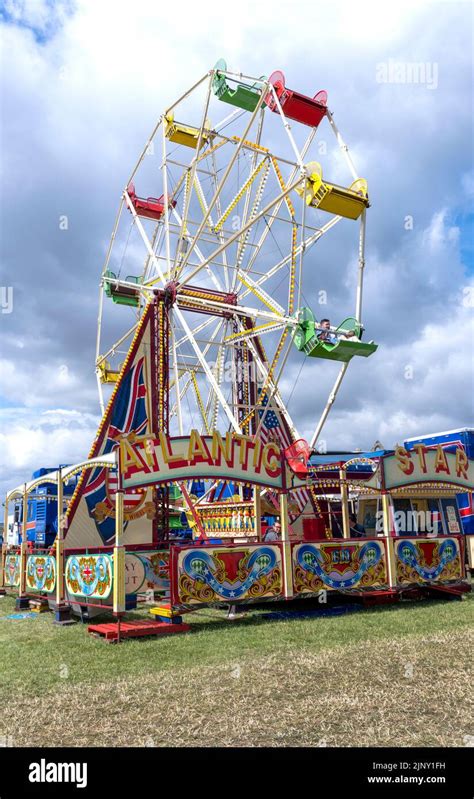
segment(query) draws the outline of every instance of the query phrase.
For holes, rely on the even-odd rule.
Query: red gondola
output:
[[[308,463],[311,452],[311,448],[307,441],[303,439],[300,439],[296,441],[285,450],[285,455],[289,468],[297,475],[301,477],[306,477],[308,473]]]
[[[155,220],[160,220],[165,210],[164,195],[158,198],[151,197],[147,198],[141,198],[136,195],[134,184],[131,182],[127,188],[127,192],[129,195],[136,212],[139,216]],[[172,200],[169,205],[174,208],[176,205],[176,201]]]
[[[300,122],[303,124],[316,128],[327,113],[327,93],[324,89],[320,91],[312,98],[285,87],[285,77],[283,73],[277,70],[270,76],[269,81],[274,87],[283,111],[286,117]],[[266,105],[273,111],[278,113],[278,108],[272,92],[271,91],[266,94],[265,101]]]

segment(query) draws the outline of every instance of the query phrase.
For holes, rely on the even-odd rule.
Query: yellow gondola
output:
[[[113,383],[117,383],[120,373],[120,369],[116,370],[112,369],[108,361],[102,361],[98,366],[100,380],[102,384]]]
[[[363,210],[369,206],[367,181],[360,177],[347,188],[341,187],[335,184],[323,181],[321,164],[311,161],[306,167],[308,177],[304,188],[295,189],[299,194],[305,198],[306,204],[334,214],[355,220],[359,218]]]
[[[198,144],[200,131],[197,127],[186,125],[182,123],[175,122],[173,114],[170,114],[165,117],[165,135],[171,141],[196,149]],[[216,134],[210,130],[210,123],[207,119],[202,133],[200,146],[203,146],[213,139]]]

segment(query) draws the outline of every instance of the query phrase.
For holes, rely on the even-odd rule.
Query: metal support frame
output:
[[[154,362],[152,367],[155,378],[155,399],[153,412],[154,420],[154,433],[155,437],[160,431],[169,436],[169,349],[170,327],[167,309],[165,308],[163,296],[156,298],[154,304],[153,344]],[[155,509],[154,542],[167,542],[169,538],[169,490],[166,485],[155,489]]]
[[[360,324],[361,322],[363,287],[363,282],[365,263],[365,241],[366,219],[366,211],[365,208],[360,218],[359,241],[358,272],[355,317]]]
[[[181,255],[181,243],[186,230],[191,194],[193,189],[196,170],[202,139],[203,130],[206,122],[212,87],[214,73],[212,70],[209,74],[209,84],[206,98],[205,107],[199,132],[196,148],[196,155],[192,160],[189,172],[189,189],[186,196],[182,223],[178,239],[173,267],[173,275],[175,276],[180,266],[179,262]],[[165,163],[164,168],[166,171],[166,150],[164,155]],[[182,262],[183,266],[187,259],[185,256]]]
[[[350,538],[350,525],[348,503],[348,485],[346,479],[346,474],[344,468],[340,468],[339,472],[341,499],[342,520],[343,524],[343,538],[346,539]]]
[[[56,564],[56,589],[55,593],[56,603],[56,612],[65,604],[65,586],[64,581],[65,577],[64,544],[64,525],[65,521],[64,516],[63,481],[62,471],[59,467],[57,474],[57,532],[55,544]]]
[[[119,489],[115,495],[115,540],[113,552],[113,614],[119,616],[125,612],[125,548],[122,544],[122,540],[124,523],[124,500],[123,491]]]
[[[293,595],[293,579],[292,568],[291,545],[289,537],[289,531],[290,527],[289,523],[288,506],[288,496],[285,489],[279,496],[279,503],[281,530],[283,577],[284,598],[291,598]]]
[[[339,372],[325,407],[322,413],[317,426],[310,442],[311,447],[314,447],[319,437],[321,431],[325,423],[336,397],[344,376],[348,367],[348,363],[344,363]]]
[[[186,255],[181,264],[181,271],[184,269],[191,253],[201,234],[224,186],[242,147],[243,143],[246,139],[264,99],[264,91],[261,96],[246,128],[241,140],[237,145],[234,153],[228,164],[220,182],[209,205],[208,209],[201,222]],[[239,234],[244,232],[240,230]]]

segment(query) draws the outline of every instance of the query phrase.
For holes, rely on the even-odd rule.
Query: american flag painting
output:
[[[259,416],[259,436],[264,444],[270,441],[277,441],[281,446],[283,450],[287,449],[293,442],[293,437],[285,418],[277,408],[276,403],[270,400],[270,406],[268,394],[265,394],[264,398],[261,403],[261,408],[258,412]],[[295,521],[302,513],[309,499],[309,492],[305,489],[298,489],[291,492],[289,496],[289,514],[290,522]],[[258,389],[259,396],[262,389]]]
[[[117,448],[120,436],[134,431],[138,435],[146,433],[148,424],[144,356],[141,356],[122,378],[115,396],[109,423],[98,455],[108,454]],[[117,472],[99,467],[90,474],[83,495],[86,501],[89,513],[94,520],[98,531],[105,544],[115,536],[115,495],[117,488]],[[124,495],[124,508],[125,520],[145,502],[146,489],[129,489]]]

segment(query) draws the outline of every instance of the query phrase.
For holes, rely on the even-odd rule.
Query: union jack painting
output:
[[[279,443],[284,451],[293,443],[293,437],[285,418],[278,410],[276,404],[272,400],[268,406],[269,399],[267,393],[261,403],[261,408],[258,413],[259,415],[259,437],[264,444],[270,441],[275,441]],[[289,493],[289,516],[290,522],[295,521],[302,513],[309,499],[309,492],[305,489],[298,489]],[[278,503],[275,496],[272,500],[275,499],[275,507],[278,508]],[[261,394],[261,389],[259,389],[257,394]]]
[[[146,433],[148,421],[144,359],[143,355],[125,374],[121,380],[115,398],[109,423],[98,455],[108,454],[118,447],[120,437],[133,431],[138,435]],[[98,531],[104,543],[113,539],[115,532],[115,496],[118,480],[116,471],[99,467],[92,471],[86,484],[83,495],[86,501],[89,513],[94,520]],[[129,489],[124,495],[124,510],[125,522],[144,505],[147,489]]]

